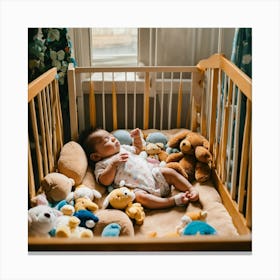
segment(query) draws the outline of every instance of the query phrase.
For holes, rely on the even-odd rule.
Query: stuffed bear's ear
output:
[[[182,131],[176,134],[171,138],[170,139],[168,142],[168,146],[172,148],[176,148],[179,147],[179,142],[180,144],[181,140],[185,138],[189,132],[190,131],[185,130],[183,131]]]

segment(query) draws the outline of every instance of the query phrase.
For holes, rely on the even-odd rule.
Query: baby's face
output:
[[[95,150],[98,155],[101,159],[104,158],[111,156],[119,152],[120,150],[120,142],[110,133],[104,130],[100,130],[96,132],[95,132],[93,137],[95,142]]]

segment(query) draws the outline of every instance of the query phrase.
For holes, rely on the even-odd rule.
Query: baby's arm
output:
[[[135,148],[136,152],[136,154],[139,154],[142,150],[143,146],[142,145],[142,141],[140,133],[140,129],[138,128],[135,129],[130,132],[130,134],[133,139],[133,144]]]
[[[118,154],[117,154],[112,157],[112,161],[110,163],[103,171],[99,176],[98,181],[102,184],[106,186],[107,186],[111,185],[114,181],[114,180],[118,166],[123,162],[126,162],[128,158],[128,153],[120,153]]]

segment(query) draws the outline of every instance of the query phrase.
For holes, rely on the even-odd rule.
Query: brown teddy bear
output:
[[[211,172],[212,156],[209,150],[209,143],[207,139],[198,133],[187,130],[185,130],[178,133],[173,137],[169,139],[168,146],[171,148],[179,148],[180,152],[171,154],[167,157],[166,161],[168,167],[177,168],[183,167],[186,172],[189,181],[197,180],[199,182],[204,182],[208,180],[211,176]]]

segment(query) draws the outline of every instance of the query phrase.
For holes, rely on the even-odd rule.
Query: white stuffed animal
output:
[[[78,186],[77,186],[74,192],[69,193],[69,194],[66,199],[67,202],[70,202],[77,199],[77,198],[86,197],[87,197],[92,201],[96,198],[98,199],[102,197],[102,196],[97,190],[93,189],[90,188],[84,185],[80,185]]]
[[[38,205],[28,210],[28,235],[31,236],[50,237],[49,233],[55,226],[58,217],[62,215],[63,214],[59,211],[46,205]]]

